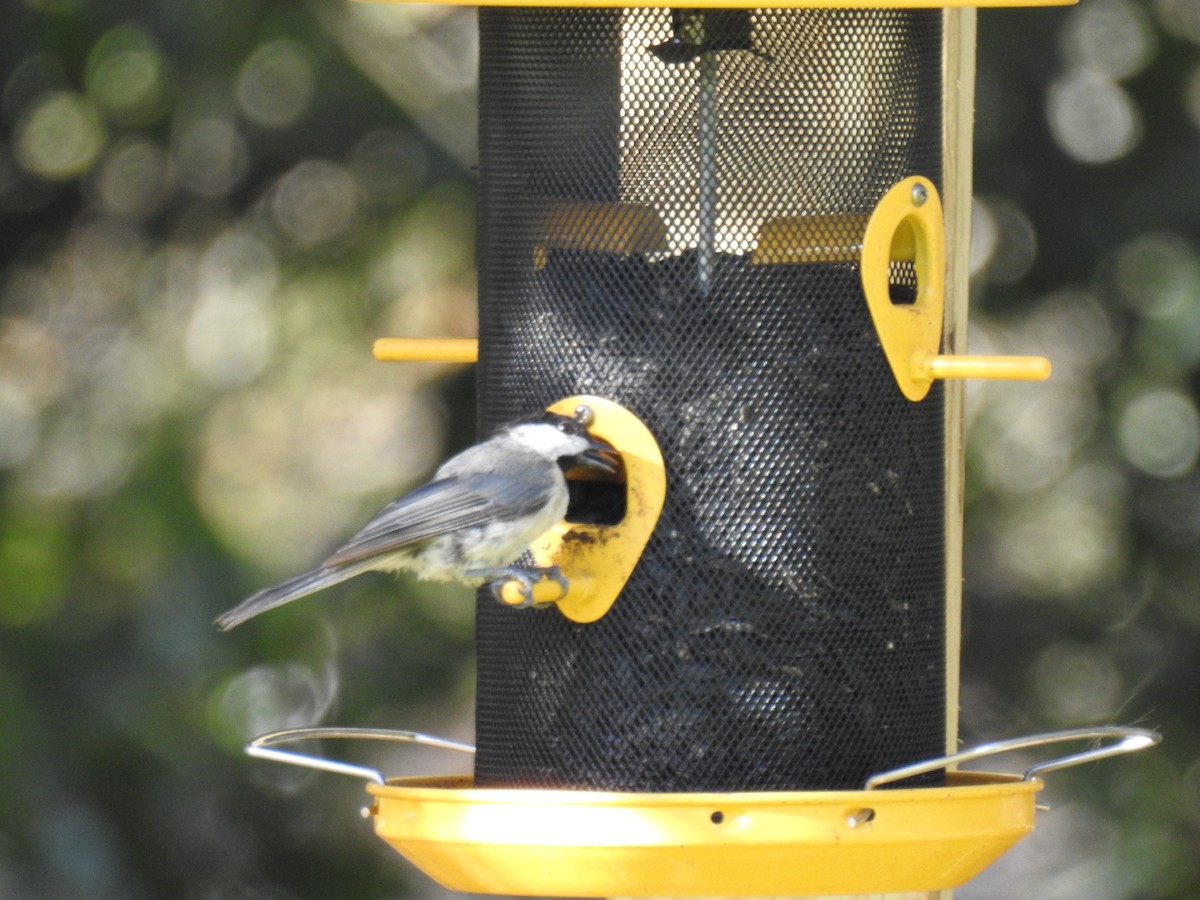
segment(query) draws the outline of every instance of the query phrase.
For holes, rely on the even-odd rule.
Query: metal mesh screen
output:
[[[668,468],[667,505],[642,560],[612,611],[596,624],[575,625],[553,610],[512,610],[481,596],[478,611],[477,782],[482,785],[661,791],[853,788],[875,771],[935,756],[944,751],[943,407],[938,385],[921,404],[904,400],[889,372],[865,305],[851,248],[863,217],[894,182],[915,173],[941,183],[941,12],[894,10],[780,10],[730,11],[481,9],[479,262],[481,347],[479,394],[482,430],[576,392],[603,394],[635,411],[658,437]],[[912,293],[911,271],[897,277],[897,303]]]

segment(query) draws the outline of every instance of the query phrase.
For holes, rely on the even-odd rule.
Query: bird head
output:
[[[620,456],[610,444],[589,434],[585,426],[578,419],[546,411],[516,422],[505,429],[509,437],[547,459],[554,459],[564,472],[580,467],[611,475],[616,473],[620,466]]]

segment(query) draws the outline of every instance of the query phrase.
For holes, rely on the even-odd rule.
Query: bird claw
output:
[[[489,588],[493,595],[503,604],[520,608],[543,608],[554,604],[566,596],[570,584],[557,566],[542,568],[524,568],[517,566],[502,569],[470,573],[477,576],[489,579]],[[536,588],[544,582],[555,582],[558,587],[557,597],[538,599],[535,594],[545,594]],[[514,583],[517,585],[515,602],[512,596],[514,588],[508,587]]]

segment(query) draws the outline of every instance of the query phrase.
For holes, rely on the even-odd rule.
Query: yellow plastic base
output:
[[[947,787],[866,791],[651,794],[475,788],[469,776],[405,778],[370,787],[377,834],[439,883],[452,890],[491,894],[574,897],[675,897],[846,894],[930,891],[953,888],[975,876],[1034,827],[1034,796],[1043,783],[1014,776],[983,773],[951,773]]]

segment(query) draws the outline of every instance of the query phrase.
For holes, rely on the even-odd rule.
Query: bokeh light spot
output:
[[[1014,494],[1027,494],[1041,489],[1064,474],[1074,461],[1074,455],[1093,429],[1098,417],[1098,403],[1094,392],[1087,387],[1068,383],[1052,383],[995,397],[976,433],[981,443],[981,468],[984,478],[993,489]]]
[[[38,437],[38,419],[36,411],[26,396],[7,383],[0,381],[0,468],[19,466],[31,456],[37,445]]]
[[[1141,116],[1131,97],[1111,78],[1083,69],[1073,69],[1050,85],[1047,98],[1047,114],[1051,132],[1062,151],[1076,161],[1091,164],[1107,163],[1125,156],[1137,145],[1142,132]]]
[[[262,127],[283,128],[296,122],[308,108],[313,96],[316,82],[316,67],[311,54],[305,46],[294,40],[284,38],[268,42],[260,46],[246,59],[237,76],[235,94],[239,109],[249,120]]]
[[[1178,311],[1186,304],[1200,301],[1200,261],[1188,241],[1176,234],[1165,232],[1157,232],[1138,236],[1121,248],[1116,257],[1115,270],[1115,281],[1122,298],[1139,313],[1153,317],[1168,316]]]
[[[1116,711],[1123,681],[1113,660],[1102,647],[1065,640],[1051,643],[1040,654],[1034,667],[1035,691],[1045,712],[1057,723],[1076,725],[1082,723],[1106,720]]]
[[[212,385],[219,388],[231,388],[245,383],[260,373],[266,364],[270,347],[270,324],[263,304],[245,296],[215,294],[203,298],[197,305],[186,332],[186,346],[189,362]]]
[[[1012,284],[1027,274],[1037,257],[1037,237],[1033,224],[1024,210],[1008,198],[996,196],[976,199],[973,205],[972,226],[980,228],[978,240],[973,233],[970,264],[972,273],[985,276],[991,283]]]
[[[306,160],[285,174],[276,187],[271,207],[274,220],[282,233],[300,248],[312,247],[343,235],[353,226],[357,215],[357,194],[354,181],[346,169],[335,163],[322,160]]]
[[[134,139],[124,141],[113,147],[96,170],[94,188],[98,200],[113,216],[132,221],[142,221],[157,212],[171,196],[172,178],[169,155],[163,147],[149,140]]]
[[[1147,15],[1140,7],[1128,0],[1091,0],[1073,9],[1062,33],[1064,54],[1072,65],[1086,68],[1117,79],[1125,79],[1143,70],[1153,59],[1157,50],[1155,33]]]
[[[34,406],[40,408],[61,396],[66,386],[66,371],[61,347],[44,327],[30,318],[0,319],[0,382],[18,393]]]
[[[1128,487],[1121,472],[1112,467],[1093,464],[1079,466],[1057,483],[1003,511],[1003,515],[988,522],[996,570],[988,574],[1002,591],[1066,601],[1096,589],[1120,573],[1126,562],[1122,526]]]
[[[397,203],[414,195],[424,182],[428,169],[428,159],[426,151],[416,136],[400,129],[377,129],[366,134],[354,145],[349,162],[349,170],[359,186],[361,195],[366,203],[378,205]]]
[[[971,228],[969,258],[969,271],[972,276],[980,274],[992,257],[999,242],[999,231],[995,218],[987,204],[981,201],[978,197],[974,197],[971,206]]]
[[[44,496],[65,499],[108,494],[122,484],[133,464],[135,451],[132,435],[125,431],[112,428],[103,409],[74,411],[55,420],[46,429],[39,453],[33,457],[27,468],[27,483],[31,490]]]
[[[1153,390],[1135,397],[1123,410],[1118,427],[1118,437],[1123,454],[1130,464],[1147,474],[1167,478],[1181,475],[1195,466],[1200,453],[1200,416],[1191,400],[1187,396],[1172,390]]]
[[[117,332],[110,337],[105,347],[97,352],[89,373],[90,400],[96,408],[103,409],[109,427],[137,426],[154,422],[171,403],[173,389],[178,379],[176,367],[159,355],[146,343],[129,332]]]
[[[198,273],[198,287],[201,294],[238,294],[265,300],[276,288],[280,279],[277,259],[272,249],[249,229],[233,227],[226,231],[211,244],[201,258]]]
[[[199,297],[186,330],[185,344],[189,360],[195,370],[214,386],[226,389],[245,383],[260,373],[268,361],[272,335],[272,323],[269,316],[268,302],[278,280],[277,265],[272,251],[260,240],[247,232],[234,230],[222,235],[205,254],[200,267]]]
[[[1200,66],[1196,66],[1184,84],[1184,104],[1189,119],[1196,128],[1200,129]]]
[[[1170,34],[1176,37],[1200,44],[1200,5],[1194,0],[1154,0],[1153,7],[1161,25]]]
[[[14,626],[25,626],[44,620],[59,609],[70,568],[68,557],[69,543],[66,533],[55,521],[34,516],[16,516],[9,518],[0,534],[0,622]]]
[[[112,117],[126,125],[145,125],[155,120],[168,110],[166,65],[162,55],[146,33],[135,24],[125,24],[107,31],[96,43],[88,57],[85,72],[85,84],[88,95]]]
[[[15,146],[16,158],[26,171],[47,179],[64,180],[76,177],[88,171],[99,156],[105,141],[105,132],[99,113],[86,97],[70,91],[60,91],[48,95],[39,101],[17,126]]]
[[[195,121],[184,127],[174,147],[174,158],[181,182],[191,192],[200,196],[213,198],[224,196],[239,184],[249,170],[249,152],[243,139],[232,123],[224,119],[207,117]]]
[[[1165,380],[1186,377],[1189,370],[1200,364],[1200,302],[1187,302],[1180,305],[1166,314],[1146,319],[1137,330],[1132,349],[1143,364],[1153,369],[1157,375]]]
[[[307,566],[343,539],[389,496],[394,496],[428,470],[440,448],[441,437],[435,410],[420,394],[391,392],[379,380],[360,370],[355,378],[346,370],[338,382],[318,386],[311,375],[260,382],[215,407],[206,424],[196,490],[199,504],[218,535],[243,555],[280,571]]]

